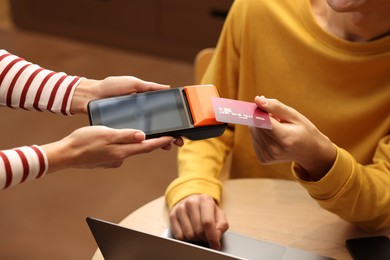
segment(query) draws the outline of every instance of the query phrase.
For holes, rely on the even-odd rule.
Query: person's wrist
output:
[[[301,162],[297,162],[306,172],[310,177],[311,181],[318,181],[324,177],[329,171],[332,167],[335,161],[337,152],[335,147],[327,137],[325,141],[319,143],[319,147],[316,152],[311,153],[310,157],[308,160]]]
[[[51,173],[66,168],[68,165],[72,160],[70,157],[70,151],[71,151],[70,147],[71,146],[67,147],[67,143],[63,140],[58,141],[56,142],[43,145],[41,147],[44,151],[45,152],[48,159],[48,169],[47,173]]]
[[[96,92],[95,94],[94,91],[96,85],[97,85],[99,81],[97,80],[93,80],[84,78],[80,82],[76,88],[72,99],[71,106],[70,110],[71,114],[87,114],[88,112],[87,108],[88,102],[92,100],[97,98]]]

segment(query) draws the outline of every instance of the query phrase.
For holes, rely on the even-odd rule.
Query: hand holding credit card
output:
[[[229,99],[224,98],[212,97],[212,103],[215,115],[216,121],[220,122],[237,124],[257,127],[267,129],[272,129],[272,125],[268,113],[265,112],[259,109],[257,105],[254,103]]]

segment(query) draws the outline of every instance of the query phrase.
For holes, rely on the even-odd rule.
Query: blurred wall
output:
[[[0,259],[90,259],[97,247],[85,222],[86,216],[95,216],[109,221],[118,222],[142,205],[162,195],[170,181],[176,177],[176,148],[171,151],[157,151],[128,159],[121,168],[106,170],[87,170],[69,169],[48,175],[41,179],[0,191]],[[111,75],[131,75],[148,80],[176,86],[191,84],[193,80],[193,63],[158,57],[106,46],[72,40],[65,38],[23,30],[12,25],[7,10],[7,1],[0,0],[0,47],[51,70],[98,79]],[[88,125],[87,116],[65,116],[0,107],[0,149],[7,149],[24,145],[49,143],[64,137],[77,128]]]

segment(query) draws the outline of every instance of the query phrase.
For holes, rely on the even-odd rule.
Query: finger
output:
[[[265,141],[265,144],[269,151],[272,151],[271,154],[279,154],[279,152],[283,152],[286,148],[286,144],[290,144],[294,137],[292,133],[296,132],[297,125],[300,125],[305,119],[302,115],[299,120],[300,114],[297,114],[293,119],[289,119],[289,122],[277,120],[271,117],[273,127],[271,130],[267,129],[258,129],[259,132],[261,130],[263,140]]]
[[[184,144],[184,142],[182,138],[180,137],[176,137],[178,138],[173,138],[171,143],[166,146],[162,147],[162,149],[167,150],[171,150],[172,146],[172,144],[177,145],[175,146],[182,147]]]
[[[216,226],[216,219],[215,212],[216,206],[214,201],[212,200],[207,200],[202,203],[201,202],[200,207],[202,220],[203,231],[206,239],[212,249],[214,249],[219,250],[221,247],[220,238],[220,232],[217,231]]]
[[[221,209],[217,207],[216,210],[216,228],[219,233],[218,237],[219,235],[220,239],[224,233],[228,230],[229,226],[227,219],[224,213]]]
[[[181,147],[184,145],[184,141],[181,137],[177,137],[176,139],[175,137],[174,143],[176,146]]]
[[[142,131],[138,131],[134,133],[134,141],[139,142],[141,142],[145,140],[146,138],[146,137],[145,133],[141,132]]]
[[[277,100],[273,99],[268,99],[263,96],[256,96],[255,101],[259,108],[269,113],[272,126],[272,129],[259,129],[255,131],[260,131],[263,135],[267,135],[275,141],[275,142],[285,134],[285,128],[288,121],[292,121],[292,117],[287,119],[287,113],[282,116],[283,111],[291,109],[293,108],[289,108]],[[290,111],[291,113],[294,111]]]
[[[179,209],[177,210],[176,215],[177,213],[177,218],[180,224],[180,227],[182,232],[183,240],[192,241],[196,240],[196,236],[194,230],[193,231],[191,220],[188,214],[187,210],[184,205],[181,205]]]
[[[201,211],[200,213],[199,203],[194,203],[190,200],[186,200],[186,209],[190,218],[193,232],[194,232],[195,238],[194,236],[193,240],[205,240],[205,238],[201,220]]]
[[[174,144],[179,147],[182,147],[184,144],[184,142],[182,138],[181,137],[177,137],[173,139],[172,142],[172,143],[164,147],[161,148],[165,150],[170,150],[172,148],[171,144],[173,144]]]
[[[93,127],[100,128],[104,128],[107,132],[106,131],[107,136],[112,137],[107,139],[112,143],[115,144],[124,144],[135,143],[139,143],[145,140],[145,133],[139,130],[129,129],[115,129],[102,126],[91,126]]]
[[[162,90],[169,89],[170,87],[169,85],[154,83],[156,82],[145,81],[137,78],[138,82],[135,83],[139,83],[135,85],[136,91],[137,92],[144,92],[158,90]]]
[[[145,147],[149,147],[151,151],[156,149],[166,147],[171,146],[174,141],[174,138],[166,136],[165,137],[161,137],[148,139],[142,142],[141,144]]]
[[[292,122],[297,119],[297,112],[292,108],[275,99],[270,99],[266,98],[263,96],[256,96],[255,98],[255,102],[259,108],[271,114],[273,114],[272,115],[276,121],[288,122]],[[274,122],[275,120],[273,120],[273,124]],[[272,121],[272,116],[271,119]]]
[[[277,145],[273,147],[275,148],[281,148],[280,142],[283,140],[287,140],[291,132],[295,125],[307,121],[307,119],[297,111],[292,108],[287,106],[275,99],[267,99],[263,96],[257,97],[255,99],[256,104],[262,109],[270,113],[270,117],[273,128],[270,130],[266,129],[262,130],[262,133],[270,138],[275,142],[273,144],[279,144],[279,147]]]
[[[169,151],[169,149],[170,151],[172,147],[171,143],[165,146],[161,147],[161,149]]]
[[[261,163],[266,164],[277,162],[284,160],[283,156],[286,152],[275,135],[277,130],[275,128],[271,130],[265,130],[253,127],[250,128],[251,135],[253,139],[253,145],[258,159]]]
[[[261,130],[255,127],[249,127],[250,132],[251,134],[253,146],[258,159],[261,163],[265,163],[269,161],[268,160],[265,155],[265,150],[267,149],[267,145],[263,138],[263,134]]]
[[[170,226],[172,233],[174,237],[175,238],[179,240],[184,240],[184,238],[183,231],[182,231],[180,223],[176,215],[174,210],[170,215]]]
[[[121,154],[121,158],[127,158],[127,157],[139,154],[148,153],[161,148],[168,145],[172,142],[172,138],[170,137],[159,137],[161,138],[157,138],[149,139],[139,143],[136,142],[124,144],[123,143],[115,147],[118,149],[118,153]]]

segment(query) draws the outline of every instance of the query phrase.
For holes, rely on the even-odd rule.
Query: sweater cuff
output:
[[[222,184],[219,180],[215,179],[203,178],[196,174],[191,174],[175,179],[168,187],[165,194],[166,201],[170,210],[177,202],[189,196],[195,194],[207,194],[212,197],[219,203],[221,199],[222,189]]]
[[[351,176],[352,171],[352,167],[350,155],[344,150],[336,146],[337,154],[336,159],[333,166],[329,171],[323,178],[316,182],[312,181],[308,181],[303,178],[306,174],[303,168],[296,163],[293,163],[292,169],[296,179],[302,186],[306,188],[312,197],[319,200],[325,200],[330,198],[336,195],[342,188]]]
[[[83,79],[85,79],[84,77],[72,76],[68,76],[67,79],[67,85],[66,83],[67,88],[65,89],[63,94],[64,98],[62,102],[61,107],[59,105],[56,109],[55,113],[60,113],[64,115],[72,115],[70,111],[71,109],[71,105],[73,98],[74,93],[76,88]]]

